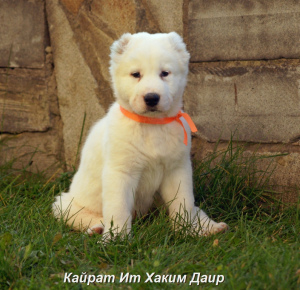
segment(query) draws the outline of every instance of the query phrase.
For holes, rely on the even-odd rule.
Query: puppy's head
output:
[[[157,116],[158,117],[175,115],[182,106],[182,97],[186,82],[188,71],[189,55],[183,42],[181,37],[177,33],[173,32],[166,34],[150,34],[144,32],[133,34],[125,33],[119,40],[115,41],[111,47],[110,71],[114,93],[116,98],[120,105],[129,110],[141,115]]]

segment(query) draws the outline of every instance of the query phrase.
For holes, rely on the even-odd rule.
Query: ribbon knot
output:
[[[187,133],[183,124],[181,120],[179,119],[182,117],[185,119],[189,126],[192,132],[196,132],[197,128],[188,114],[181,111],[178,112],[176,116],[172,117],[158,118],[154,118],[143,116],[130,112],[122,107],[120,105],[120,109],[123,114],[127,117],[133,120],[141,123],[154,124],[166,124],[170,123],[174,121],[178,122],[182,127],[184,131],[184,144],[187,145]]]

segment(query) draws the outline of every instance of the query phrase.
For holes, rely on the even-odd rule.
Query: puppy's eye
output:
[[[167,77],[169,74],[169,72],[167,71],[162,71],[160,75],[162,77]]]
[[[131,77],[132,76],[135,78],[140,78],[141,76],[139,72],[138,72],[131,73]]]

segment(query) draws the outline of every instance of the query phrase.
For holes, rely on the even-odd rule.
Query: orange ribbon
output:
[[[127,110],[120,106],[120,109],[123,114],[127,117],[133,120],[141,123],[154,124],[166,124],[170,123],[174,121],[178,122],[182,127],[184,131],[184,144],[187,145],[187,133],[183,124],[181,120],[179,119],[182,117],[186,120],[192,132],[196,132],[197,128],[188,114],[181,111],[179,111],[177,115],[173,117],[157,118],[153,118],[139,115],[131,112]]]

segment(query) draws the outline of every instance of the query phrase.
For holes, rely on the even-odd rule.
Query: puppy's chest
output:
[[[151,180],[155,188],[165,173],[172,170],[182,164],[183,160],[187,156],[186,152],[188,149],[184,144],[181,138],[180,131],[171,127],[172,130],[166,130],[166,128],[163,128],[160,130],[156,128],[155,132],[151,131],[146,135],[141,134],[142,138],[140,141],[143,145],[139,146],[143,161],[141,164],[143,164],[142,173],[142,178],[145,180]]]
[[[151,158],[159,160],[159,162],[166,163],[170,162],[173,159],[177,159],[180,154],[181,156],[186,149],[183,140],[183,131],[182,127],[175,124],[168,124],[166,125],[147,125],[142,128],[140,134],[140,138],[141,150],[147,155]]]

